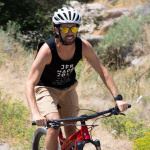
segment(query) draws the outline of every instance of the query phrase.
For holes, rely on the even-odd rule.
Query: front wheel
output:
[[[47,132],[47,128],[45,127],[39,127],[39,129],[38,127],[34,133],[33,139],[32,142],[32,150],[44,150],[45,148],[45,137]]]
[[[47,128],[45,127],[39,127],[39,129],[38,127],[34,133],[33,139],[32,142],[32,150],[45,150],[45,139],[47,131]],[[58,142],[58,150],[61,150],[60,144]]]

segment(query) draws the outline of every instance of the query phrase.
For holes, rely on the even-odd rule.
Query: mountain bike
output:
[[[91,128],[91,130],[98,125],[94,125],[94,122],[92,125],[87,125],[86,122],[87,120],[95,118],[99,116],[108,117],[112,116],[113,115],[126,115],[123,113],[119,112],[119,110],[117,106],[115,107],[105,111],[99,112],[93,113],[95,114],[87,115],[87,114],[79,116],[79,117],[63,119],[53,120],[47,120],[47,127],[41,127],[37,128],[34,134],[32,144],[32,150],[35,150],[44,149],[44,146],[40,146],[40,140],[42,144],[43,142],[44,144],[44,140],[43,138],[46,134],[48,128],[52,128],[57,129],[62,126],[67,126],[61,122],[75,122],[80,121],[81,125],[80,124],[81,128],[68,138],[69,139],[64,138],[61,129],[58,137],[59,141],[59,146],[58,150],[66,150],[74,141],[75,145],[69,150],[83,150],[85,144],[89,143],[93,144],[96,150],[101,150],[100,142],[97,138],[94,142],[91,138],[88,128],[88,126],[92,127]],[[32,125],[36,125],[35,121],[32,121]],[[77,126],[76,124],[67,124],[68,125],[72,125]],[[130,106],[132,105],[128,104],[128,108],[132,107]]]

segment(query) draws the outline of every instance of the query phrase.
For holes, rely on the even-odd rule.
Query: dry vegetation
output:
[[[120,92],[124,96],[124,100],[132,104],[133,108],[126,112],[131,112],[137,108],[138,112],[135,117],[138,123],[142,121],[147,126],[146,130],[150,125],[150,92],[150,50],[150,25],[146,24],[143,31],[143,42],[144,50],[142,54],[143,56],[138,55],[139,59],[139,63],[137,65],[126,68],[120,70],[114,71],[109,70]],[[0,88],[2,92],[3,98],[6,93],[12,96],[9,100],[19,99],[26,104],[26,101],[24,93],[24,83],[26,79],[29,69],[34,59],[35,54],[25,51],[23,46],[19,43],[14,41],[8,34],[1,31],[0,34],[0,43],[2,43],[0,46]],[[98,75],[90,66],[84,59],[77,67],[79,80],[79,84],[77,90],[79,94],[81,108],[88,108],[96,111],[100,111],[108,108],[114,106],[114,102],[112,97],[110,93],[103,83]],[[120,135],[119,139],[115,140],[114,136],[112,135],[101,125],[99,129],[103,131],[100,136],[97,130],[93,132],[95,138],[100,138],[102,142],[102,145],[105,150],[109,150],[113,147],[119,148],[119,146],[125,146],[128,150],[132,150],[131,149],[132,142],[127,140],[128,139]],[[118,1],[114,7],[118,7],[122,6],[127,7],[135,6],[141,4],[143,4],[147,1],[141,0],[121,0],[123,1]],[[22,136],[20,132],[20,138],[26,139],[25,134],[33,134],[27,131]],[[110,1],[107,0],[102,2],[105,4],[110,5]],[[138,103],[136,102],[141,95],[142,97]],[[109,142],[111,144],[110,147],[106,144]],[[105,137],[102,140],[101,136]],[[83,71],[80,73],[81,69]],[[98,2],[102,1],[95,1]],[[2,139],[1,138],[0,143]]]
[[[147,4],[149,0],[95,0],[94,3],[97,2],[95,3],[100,3],[113,9],[114,8],[118,8],[122,7],[133,8],[138,5],[142,5]]]

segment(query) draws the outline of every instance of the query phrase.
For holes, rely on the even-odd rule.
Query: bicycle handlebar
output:
[[[86,121],[90,119],[95,118],[102,115],[109,113],[111,114],[109,115],[118,115],[119,114],[119,110],[118,106],[115,107],[105,111],[94,113],[96,114],[86,115],[82,115],[78,117],[72,118],[61,119],[55,120],[47,120],[47,123],[54,123],[67,122],[71,122],[82,121]],[[34,121],[32,121],[32,125],[36,125],[36,122]],[[132,107],[131,106],[131,104],[128,104],[128,108]]]

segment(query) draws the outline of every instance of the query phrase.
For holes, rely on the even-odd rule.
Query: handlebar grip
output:
[[[30,122],[33,124],[31,125],[36,125],[36,122],[34,121]]]
[[[116,105],[115,109],[119,112],[120,111],[117,105]],[[128,104],[128,108],[131,108],[131,104]]]
[[[128,104],[128,108],[131,108],[131,104]]]

